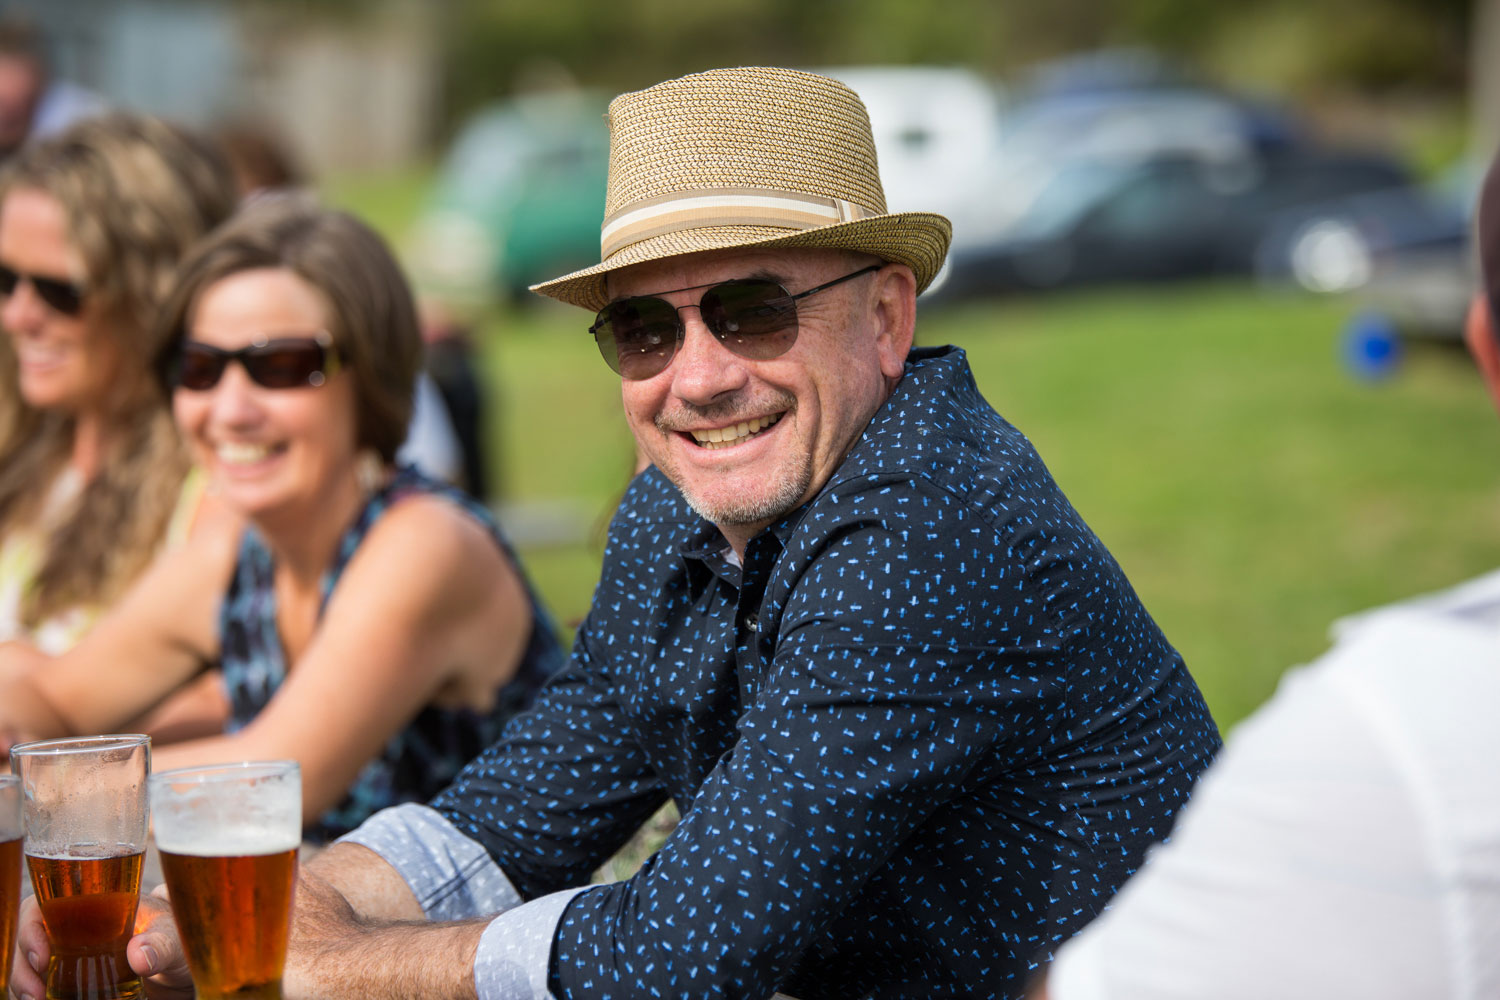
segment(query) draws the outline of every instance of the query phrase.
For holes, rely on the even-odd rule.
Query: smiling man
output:
[[[700,73],[620,97],[610,106],[611,170],[599,265],[538,286],[539,292],[596,312],[590,333],[620,380],[624,412],[651,467],[636,477],[614,518],[595,599],[565,669],[506,734],[434,802],[385,811],[309,865],[299,891],[287,980],[288,996],[675,997],[1007,997],[1106,901],[1168,825],[1219,741],[1196,686],[1108,553],[1063,497],[1028,442],[984,401],[958,348],[912,349],[916,297],[940,269],[951,233],[946,218],[886,212],[865,108],[847,87],[817,75],[773,68]],[[589,875],[669,798],[683,817],[661,850],[627,881],[588,886]],[[174,966],[175,941],[161,924],[131,946],[147,972]]]

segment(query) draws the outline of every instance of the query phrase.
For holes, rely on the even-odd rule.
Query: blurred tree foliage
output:
[[[501,94],[563,77],[615,93],[712,66],[754,63],[805,66],[869,63],[961,63],[1002,79],[1016,79],[1030,63],[1079,49],[1120,45],[1150,45],[1217,80],[1269,93],[1304,96],[1349,90],[1457,96],[1466,82],[1472,0],[1239,0],[1227,4],[1198,0],[1046,0],[679,0],[436,0],[444,12],[449,114],[455,117]],[[302,4],[346,6],[349,0],[300,0]]]

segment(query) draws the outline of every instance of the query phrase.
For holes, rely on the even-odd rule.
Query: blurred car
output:
[[[1005,123],[999,156],[991,173],[992,195],[967,225],[982,242],[996,242],[1025,216],[1061,169],[1078,161],[1100,161],[1124,167],[1173,156],[1229,163],[1304,146],[1303,129],[1291,114],[1277,107],[1197,84],[1182,69],[1146,49],[1107,49],[1052,60],[1032,69],[1018,89]]]
[[[455,305],[523,295],[528,285],[598,261],[600,220],[607,174],[608,136],[603,117],[608,100],[604,94],[582,90],[558,90],[525,95],[499,102],[476,113],[462,126],[442,164],[409,241],[408,255],[413,275],[422,291]]]
[[[1394,335],[1409,338],[1461,342],[1469,303],[1479,284],[1476,251],[1473,241],[1472,219],[1483,174],[1483,163],[1464,159],[1436,179],[1434,194],[1461,231],[1456,238],[1398,244],[1375,257],[1369,281],[1357,291],[1352,327],[1360,323],[1381,323]]]
[[[1382,155],[1288,150],[1264,154],[1204,157],[1170,154],[1143,159],[1072,158],[1055,167],[1022,213],[988,246],[954,253],[945,283],[933,296],[934,300],[1104,282],[1145,282],[1233,274],[1301,278],[1319,271],[1328,280],[1331,225],[1339,228],[1345,249],[1373,256],[1400,234],[1436,241],[1453,237],[1453,219],[1427,200],[1400,163]]]
[[[1359,191],[1312,203],[1273,217],[1257,247],[1256,274],[1270,280],[1289,280],[1313,292],[1349,292],[1391,279],[1398,270],[1421,267],[1423,261],[1446,260],[1464,249],[1468,225],[1460,206],[1414,183],[1371,191]]]
[[[1233,143],[1237,147],[1266,150],[1301,145],[1305,141],[1301,124],[1286,109],[1202,84],[1176,63],[1149,49],[1115,48],[1084,52],[1044,62],[1030,69],[1018,93],[1011,125],[1011,141],[1025,146],[1027,133],[1051,134],[1066,142],[1084,141],[1108,152],[1114,139],[1131,130],[1159,138],[1147,151],[1164,152],[1171,148],[1184,151]],[[1139,142],[1126,144],[1140,150]]]

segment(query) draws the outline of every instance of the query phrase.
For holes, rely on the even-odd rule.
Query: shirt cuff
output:
[[[396,870],[416,897],[429,920],[459,920],[496,915],[520,906],[523,900],[513,884],[480,844],[463,834],[432,807],[411,803],[380,810],[349,834],[338,839],[337,843],[355,843],[374,851]]]
[[[474,972],[478,1000],[553,1000],[548,988],[551,953],[557,927],[569,901],[589,887],[577,887],[546,895],[509,910],[494,919],[483,934],[476,954]]]

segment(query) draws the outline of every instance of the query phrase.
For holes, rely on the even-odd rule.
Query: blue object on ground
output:
[[[1402,353],[1402,346],[1398,330],[1390,318],[1379,312],[1367,310],[1355,315],[1346,326],[1342,339],[1342,354],[1345,365],[1352,374],[1363,379],[1373,380],[1389,377],[1398,368]]]

